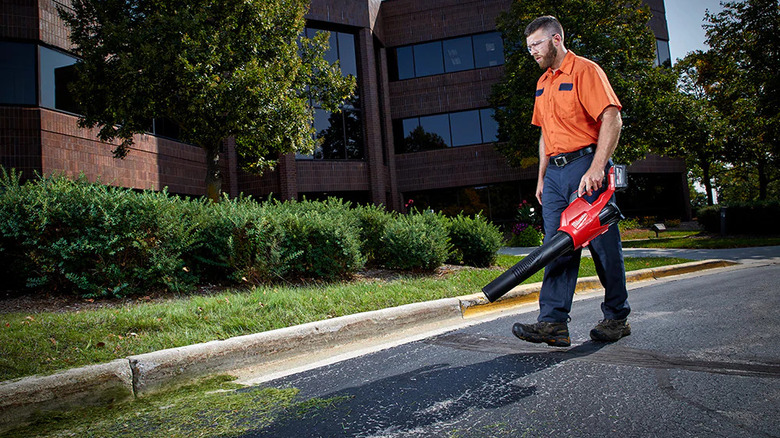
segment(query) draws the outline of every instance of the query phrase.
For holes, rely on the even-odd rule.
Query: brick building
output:
[[[498,132],[488,101],[491,87],[503,74],[503,45],[495,26],[497,14],[508,9],[512,0],[312,0],[306,32],[331,31],[330,61],[339,59],[343,70],[358,77],[358,100],[345,104],[343,112],[332,114],[315,108],[315,126],[323,143],[311,156],[283,155],[276,170],[257,177],[237,170],[233,143],[226,142],[221,160],[223,168],[223,190],[234,196],[241,192],[261,198],[271,195],[283,199],[317,198],[335,196],[358,202],[383,204],[400,211],[411,198],[417,206],[452,211],[480,211],[499,222],[510,219],[518,202],[533,197],[537,168],[511,169],[493,147]],[[172,194],[204,195],[205,156],[202,149],[176,141],[177,128],[164,120],[155,120],[148,134],[137,136],[133,149],[123,161],[112,157],[112,147],[96,140],[94,131],[79,128],[64,86],[75,58],[68,53],[67,29],[56,13],[57,5],[67,6],[69,0],[4,0],[0,9],[0,165],[20,169],[26,174],[60,172],[70,175],[83,174],[108,184],[143,189],[167,188]],[[642,183],[620,201],[628,216],[655,215],[684,218],[690,217],[684,162],[652,156],[629,167],[629,176]],[[659,63],[669,59],[668,38],[663,0],[646,0],[654,14],[651,26],[658,40]]]

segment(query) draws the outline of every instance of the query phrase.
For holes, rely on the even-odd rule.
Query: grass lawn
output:
[[[398,274],[391,278],[359,279],[347,282],[304,286],[266,286],[207,295],[175,297],[159,302],[135,301],[131,304],[98,309],[67,312],[11,313],[0,314],[0,345],[4,346],[0,359],[0,381],[36,374],[46,374],[73,367],[106,362],[119,358],[164,349],[270,330],[351,314],[417,302],[476,293],[506,269],[519,261],[520,257],[500,255],[497,262],[500,268],[488,269],[459,269],[432,275]],[[680,263],[688,260],[664,258],[626,258],[626,270],[633,270]],[[583,258],[580,273],[581,277],[596,275],[591,258]],[[525,282],[530,283],[541,281],[540,271]]]
[[[635,237],[642,235],[638,233],[627,233],[628,238],[624,238],[623,248],[668,248],[691,249],[717,249],[780,245],[780,236],[728,236],[708,235],[696,232],[677,231],[665,232],[660,233],[659,238],[655,238],[655,232],[643,230],[629,230],[629,232],[638,231],[644,231],[653,235],[646,237]],[[632,238],[637,240],[627,240]]]

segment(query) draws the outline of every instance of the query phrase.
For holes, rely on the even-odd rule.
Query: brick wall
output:
[[[496,19],[500,12],[508,10],[512,0],[393,0],[382,4],[382,16],[384,31],[384,42],[387,46],[391,47],[415,43],[495,30]]]
[[[398,188],[399,192],[437,189],[441,188],[479,185],[536,178],[537,170],[536,166],[524,169],[518,169],[510,167],[502,155],[496,152],[492,144],[452,148],[441,150],[396,155],[396,167],[398,175]]]
[[[72,48],[69,39],[69,31],[65,22],[60,19],[57,8],[61,7],[69,9],[71,4],[70,0],[40,0],[39,5],[39,10],[40,22],[39,20],[40,32],[39,39],[43,42],[47,44],[66,49]]]
[[[2,0],[0,3],[0,38],[31,40],[37,40],[39,35],[38,28],[38,4],[37,0]]]
[[[312,0],[309,11],[306,15],[306,19],[366,28],[370,27],[369,6],[368,1],[364,0],[357,1],[353,0]]]
[[[152,189],[159,190],[167,186],[170,192],[197,196],[205,194],[205,154],[201,148],[149,135],[137,135],[134,139],[134,145],[124,160],[114,158],[112,152],[114,146],[96,141],[96,130],[81,129],[77,125],[77,117],[55,111],[40,109],[41,167],[43,173],[60,172],[76,178],[81,172],[90,180],[99,180],[106,184],[141,189]]]
[[[7,169],[14,168],[21,172],[24,178],[34,177],[35,172],[41,172],[41,153],[40,142],[41,138],[40,125],[40,110],[33,108],[7,107],[0,107],[0,164]]]
[[[360,92],[363,103],[363,119],[365,124],[364,137],[364,145],[365,159],[368,165],[366,175],[371,192],[371,199],[373,203],[387,205],[386,192],[390,184],[385,168],[383,153],[381,109],[379,76],[377,70],[376,52],[374,48],[374,40],[369,29],[365,28],[360,30],[357,40],[358,44],[357,49],[362,81]]]
[[[394,119],[487,107],[492,85],[499,81],[503,73],[503,66],[493,67],[419,78],[393,82],[389,83],[391,116]]]
[[[368,166],[366,162],[358,161],[342,161],[298,160],[296,164],[297,172],[297,192],[356,191],[366,191],[371,189],[368,177]]]
[[[267,171],[261,176],[253,175],[239,170],[237,176],[239,192],[248,195],[258,198],[266,196],[272,193],[278,198],[280,195],[280,184],[278,174],[272,171]]]

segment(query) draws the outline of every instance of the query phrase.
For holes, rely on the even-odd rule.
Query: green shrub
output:
[[[271,223],[266,219],[261,219],[257,221],[248,222],[242,226],[234,228],[227,240],[228,250],[228,263],[231,268],[231,278],[236,281],[255,283],[268,282],[284,278],[289,275],[292,269],[292,261],[301,256],[302,252],[292,252],[284,246],[285,242],[284,227]]]
[[[168,197],[166,193],[144,192],[140,193],[89,182],[82,177],[74,181],[61,176],[51,176],[20,185],[18,180],[4,171],[0,183],[0,228],[5,256],[13,258],[20,267],[13,283],[24,283],[25,287],[74,292],[86,297],[107,296],[121,296],[144,291],[148,288],[164,288],[177,291],[188,288],[197,281],[181,257],[195,242],[195,224],[178,208],[180,201]]]
[[[381,260],[385,266],[391,269],[420,270],[432,270],[440,266],[447,260],[450,250],[446,219],[440,215],[429,212],[425,212],[398,216],[395,220],[388,222],[381,239],[382,243]]]
[[[251,251],[244,247],[246,237],[241,234],[254,227],[247,224],[261,222],[263,215],[262,205],[249,198],[241,197],[230,199],[226,196],[218,203],[213,203],[208,200],[193,201],[189,204],[188,208],[193,216],[198,218],[199,227],[198,232],[198,244],[191,253],[187,254],[188,263],[196,267],[202,278],[217,282],[223,282],[227,280],[237,281],[246,275],[254,276],[248,273],[236,272],[246,268],[246,264],[251,257]],[[245,250],[250,252],[246,254],[240,254]]]
[[[303,213],[293,211],[287,212],[282,211],[272,214],[274,226],[282,228],[279,232],[283,237],[282,245],[290,259],[290,272],[295,275],[312,276],[328,279],[333,279],[353,273],[365,266],[365,260],[360,252],[359,231],[352,223],[340,220],[348,218],[341,211],[334,211],[322,213],[314,210]],[[300,257],[292,257],[300,252]]]
[[[712,206],[701,207],[697,212],[697,222],[708,232],[714,233],[720,231],[720,211],[721,207],[717,205]]]
[[[254,216],[235,228],[229,243],[230,264],[234,271],[233,276],[238,279],[255,282],[297,277],[314,277],[330,280],[349,275],[364,267],[365,259],[360,250],[359,231],[354,216],[343,204],[337,203],[322,203],[305,201],[299,202],[268,202],[254,212]]]
[[[544,237],[543,233],[532,226],[527,226],[523,227],[516,227],[510,240],[507,245],[511,247],[532,247],[541,245]]]
[[[497,252],[502,243],[502,234],[496,226],[490,223],[481,215],[474,218],[463,216],[458,216],[451,219],[448,227],[449,237],[453,248],[449,260],[454,263],[460,263],[480,267],[488,267],[495,261]]]
[[[619,222],[619,228],[622,230],[630,230],[637,229],[641,228],[640,221],[636,218],[625,218]]]
[[[780,214],[780,203],[776,201],[753,201],[755,202],[732,203],[724,205],[705,206],[697,211],[697,220],[706,231],[713,233],[721,233],[721,210],[725,207],[725,218],[726,234],[745,234],[760,235],[777,234],[776,226],[777,218]]]
[[[383,235],[388,223],[396,218],[395,214],[387,211],[381,206],[369,205],[367,206],[361,206],[355,209],[354,213],[356,216],[359,229],[362,254],[366,257],[368,263],[376,262],[380,258],[383,245],[382,240]]]

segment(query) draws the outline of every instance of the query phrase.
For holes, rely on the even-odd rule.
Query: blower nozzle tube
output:
[[[490,302],[494,302],[513,288],[527,279],[536,272],[542,269],[553,260],[570,252],[588,245],[593,239],[608,231],[610,226],[620,221],[623,217],[618,207],[611,199],[615,191],[615,167],[609,168],[607,189],[599,195],[595,202],[591,203],[580,197],[575,198],[561,214],[561,224],[556,234],[533,252],[481,289]]]
[[[508,292],[517,285],[521,283],[538,271],[542,269],[551,261],[570,252],[574,249],[572,238],[564,232],[559,231],[547,242],[533,251],[519,262],[481,289],[490,302],[493,302]]]

